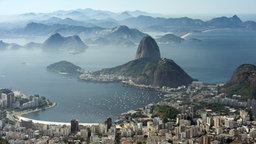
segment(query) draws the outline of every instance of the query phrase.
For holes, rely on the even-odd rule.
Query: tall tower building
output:
[[[220,118],[217,116],[215,116],[214,119],[214,127],[216,128],[220,127]]]
[[[106,122],[105,123],[107,126],[107,130],[109,130],[111,128],[112,124],[112,119],[111,118],[107,118]]]
[[[204,135],[200,137],[200,139],[199,144],[210,144],[211,142],[210,137],[206,136],[208,135]]]
[[[79,131],[79,124],[78,120],[74,119],[72,120],[71,121],[71,133],[75,134],[76,133]]]
[[[213,124],[213,122],[211,121],[213,121],[211,117],[207,117],[206,119],[206,123],[208,126],[212,126]]]
[[[12,107],[12,105],[15,101],[14,93],[12,92],[10,93],[8,93],[7,96],[7,107],[10,108]]]
[[[38,107],[39,105],[39,98],[38,97],[34,97],[33,100],[35,104],[35,107]]]
[[[3,108],[7,108],[7,94],[3,93],[1,93],[2,104],[1,102],[1,104]]]

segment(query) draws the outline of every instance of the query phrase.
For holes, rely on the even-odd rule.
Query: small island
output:
[[[82,72],[82,68],[73,64],[73,63],[66,61],[59,61],[61,62],[57,62],[48,66],[47,67],[47,71],[60,74],[74,76],[79,76]]]

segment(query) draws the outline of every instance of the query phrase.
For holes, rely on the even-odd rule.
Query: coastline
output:
[[[202,32],[202,33],[214,31],[220,29],[218,28],[212,28],[214,29],[208,28],[210,29],[201,30],[197,32]],[[180,36],[181,38],[185,39],[192,34],[194,33],[192,32],[188,32]]]
[[[191,36],[192,32],[189,32],[181,36],[181,38],[186,39],[190,34]]]
[[[11,118],[12,116],[15,121],[32,121],[32,122],[37,124],[54,125],[70,125],[70,123],[66,122],[59,122],[51,121],[37,120],[29,118],[27,118],[23,116],[21,115],[23,115],[36,112],[52,108],[56,106],[58,104],[54,103],[53,104],[45,108],[39,108],[31,110],[27,110],[15,112],[12,112],[11,116]],[[99,125],[99,123],[79,123],[79,125],[88,126]]]
[[[207,29],[202,31],[202,33],[209,32],[217,30],[220,30],[217,28],[213,28],[215,29]]]
[[[17,119],[20,121],[32,121],[34,123],[38,124],[53,125],[71,125],[71,123],[65,122],[61,122],[49,121],[37,120],[24,117],[20,116],[17,116]],[[98,124],[100,123],[79,123],[79,125],[86,126],[100,125]]]
[[[43,108],[30,109],[21,111],[14,112],[13,116],[16,117],[21,117],[23,115],[31,113],[40,111],[52,108],[56,106],[58,104],[54,103],[53,104],[47,107]]]

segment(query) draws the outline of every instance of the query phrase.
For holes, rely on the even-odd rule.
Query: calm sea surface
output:
[[[57,106],[51,109],[26,115],[26,117],[43,120],[69,122],[72,119],[76,118],[83,122],[102,122],[108,117],[115,117],[124,112],[144,106],[150,103],[158,102],[163,98],[163,94],[148,90],[143,90],[124,86],[119,83],[93,83],[83,82],[76,79],[47,72],[45,66],[61,60],[66,60],[74,63],[89,71],[96,70],[103,68],[116,66],[134,59],[135,53],[137,48],[131,48],[91,47],[82,54],[73,55],[63,52],[48,52],[37,49],[28,49],[0,51],[0,88],[9,88],[19,90],[28,94],[37,94],[45,96],[55,102],[57,102]],[[164,46],[160,45],[161,56],[172,59],[183,68],[189,74],[193,77],[205,82],[213,83],[227,81],[230,77],[235,68],[241,64],[246,63],[256,64],[256,33],[242,30],[232,30],[227,29],[223,30],[217,30],[200,33],[195,33],[189,36],[186,41],[180,44],[169,46]]]

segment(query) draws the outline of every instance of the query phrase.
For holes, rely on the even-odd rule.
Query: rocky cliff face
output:
[[[193,80],[185,71],[172,60],[167,59],[163,58],[163,59],[149,61],[143,66],[145,67],[141,67],[142,70],[140,74],[135,78],[134,77],[134,82],[138,84],[143,84],[150,85],[154,87],[163,87],[161,86],[176,87],[184,85],[189,85]]]
[[[136,57],[135,57],[136,59],[143,58],[159,59],[161,58],[160,53],[159,47],[158,46],[156,42],[153,38],[149,36],[146,36],[141,40],[136,53]]]
[[[256,98],[256,66],[251,64],[244,64],[240,66],[234,71],[234,72],[231,78],[224,87],[221,88],[221,92],[225,92],[229,94],[229,95],[238,94],[242,96],[244,98]]]

